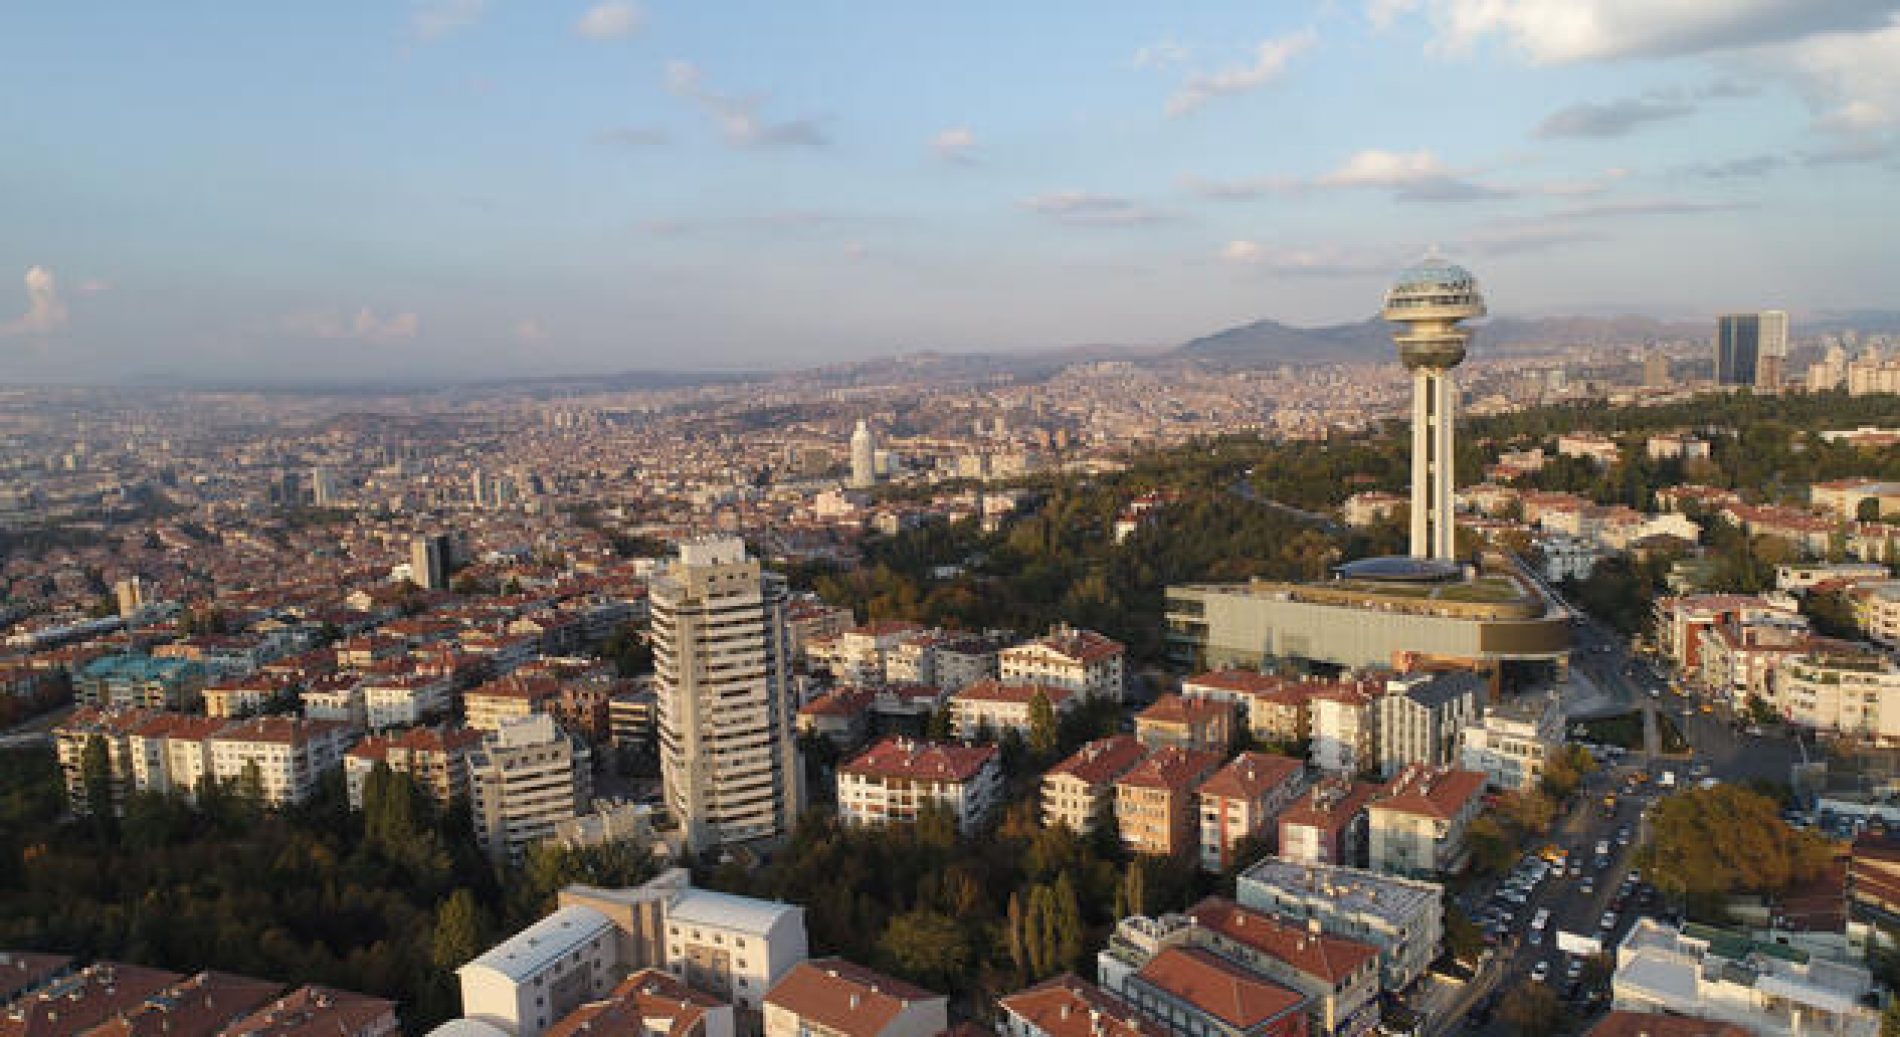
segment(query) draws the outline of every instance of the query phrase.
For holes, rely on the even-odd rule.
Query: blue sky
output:
[[[0,378],[500,374],[801,364],[906,351],[1168,344],[1260,316],[1313,324],[1368,315],[1390,273],[1435,243],[1479,273],[1498,313],[1638,311],[1695,318],[1725,307],[1776,305],[1802,314],[1889,305],[1900,246],[1900,0],[1356,0],[1170,4],[1053,0],[950,4],[487,1],[109,4],[10,4],[0,17]]]

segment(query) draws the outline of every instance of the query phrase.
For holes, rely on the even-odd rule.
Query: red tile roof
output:
[[[667,973],[649,968],[635,973],[620,982],[606,999],[585,1005],[568,1014],[543,1033],[548,1037],[680,1037],[692,1031],[708,1011],[724,1007],[726,1003],[713,996],[697,991]]]
[[[370,1031],[373,1024],[386,1016],[394,1017],[396,1002],[361,994],[314,986],[305,986],[271,1003],[231,1025],[227,1030],[250,1037],[346,1037]]]
[[[840,773],[866,777],[892,778],[897,777],[931,781],[964,783],[974,778],[1000,754],[997,747],[925,742],[892,736],[887,736],[841,766]]]
[[[817,1024],[826,1030],[852,1037],[876,1037],[911,1005],[945,997],[843,959],[827,958],[805,961],[793,967],[766,995],[765,1004],[790,1012],[803,1021]]]
[[[1137,722],[1199,725],[1204,725],[1223,715],[1231,716],[1232,706],[1228,703],[1206,698],[1187,698],[1173,694],[1163,694],[1137,715]]]
[[[1163,950],[1136,974],[1141,978],[1227,1024],[1240,1029],[1249,1029],[1301,1008],[1305,1000],[1302,995],[1268,981],[1201,949],[1172,947]]]
[[[1270,958],[1283,962],[1303,974],[1315,977],[1334,987],[1378,956],[1378,949],[1371,945],[1284,922],[1273,916],[1249,910],[1231,901],[1211,896],[1190,908],[1187,915],[1198,925]]]
[[[1122,999],[1073,974],[1064,973],[1023,991],[999,998],[999,1007],[1050,1037],[1166,1037],[1168,1031],[1142,1017]]]
[[[1381,787],[1368,783],[1351,782],[1343,779],[1322,779],[1280,814],[1278,824],[1316,828],[1329,833],[1336,831],[1351,821]]]
[[[1288,757],[1263,752],[1249,751],[1240,754],[1203,783],[1198,790],[1200,794],[1234,799],[1257,800],[1268,791],[1299,780],[1305,771],[1301,761]]]
[[[1381,788],[1368,805],[1368,809],[1383,809],[1442,819],[1454,818],[1465,806],[1482,795],[1486,780],[1484,773],[1447,768],[1435,768],[1414,764],[1403,768],[1388,784]]]
[[[1119,734],[1089,742],[1047,771],[1044,777],[1073,776],[1091,786],[1105,785],[1113,781],[1142,760],[1148,750],[1132,734]]]
[[[1656,1014],[1618,1010],[1604,1017],[1586,1033],[1586,1037],[1748,1037],[1751,1031],[1736,1025],[1684,1016]]]
[[[1211,772],[1223,764],[1223,753],[1211,750],[1192,750],[1169,746],[1156,750],[1116,781],[1117,786],[1158,788],[1178,792],[1190,791]]]
[[[953,699],[1018,703],[1030,703],[1038,691],[1042,692],[1052,705],[1058,707],[1073,695],[1069,689],[1052,685],[1028,683],[1004,684],[994,679],[987,678],[967,685],[953,695]]]

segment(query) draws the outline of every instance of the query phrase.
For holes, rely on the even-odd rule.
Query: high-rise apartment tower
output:
[[[788,833],[800,808],[800,763],[794,739],[795,694],[788,676],[791,656],[785,613],[786,589],[781,577],[764,571],[738,538],[722,537],[688,542],[650,586],[652,635],[658,690],[658,731],[665,797],[695,853],[726,845],[773,839]]]

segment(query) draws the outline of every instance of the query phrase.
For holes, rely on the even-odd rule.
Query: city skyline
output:
[[[22,102],[0,116],[13,148],[0,200],[0,379],[475,377],[624,370],[778,368],[907,352],[1164,345],[1263,317],[1314,325],[1369,317],[1375,290],[1432,242],[1482,267],[1512,314],[1642,311],[1701,320],[1729,310],[1774,307],[1804,314],[1887,305],[1880,276],[1900,256],[1876,219],[1896,175],[1900,33],[1892,0],[1594,3],[1397,0],[1167,9],[978,5],[928,12],[750,5],[710,12],[677,4],[434,1],[302,11],[183,8],[13,11],[0,38],[0,74]]]

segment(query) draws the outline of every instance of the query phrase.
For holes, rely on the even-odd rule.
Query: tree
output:
[[[87,739],[81,755],[81,778],[87,812],[95,817],[109,819],[101,823],[109,826],[114,807],[112,794],[113,776],[108,744],[102,735],[94,734]]]
[[[1564,1010],[1556,994],[1546,985],[1525,983],[1514,986],[1505,996],[1498,1008],[1499,1017],[1520,1037],[1545,1037],[1558,1031],[1564,1020]]]
[[[1495,817],[1487,814],[1473,819],[1467,827],[1466,838],[1475,871],[1484,875],[1498,875],[1508,869],[1517,856],[1517,843]]]
[[[1740,891],[1774,893],[1816,874],[1825,867],[1831,853],[1825,840],[1808,831],[1793,829],[1781,819],[1774,799],[1729,783],[1668,796],[1651,809],[1652,839],[1639,858],[1643,871],[1659,889],[1692,897],[1721,896]]]
[[[439,970],[449,971],[458,968],[478,955],[483,947],[485,926],[481,910],[472,893],[464,888],[456,890],[441,902],[437,909],[430,947],[430,959]]]
[[[1547,762],[1540,784],[1542,792],[1552,799],[1560,802],[1568,799],[1582,783],[1583,779],[1597,769],[1596,761],[1587,750],[1577,745],[1566,745]]]
[[[1032,696],[1028,707],[1029,725],[1028,746],[1031,753],[1038,761],[1050,760],[1058,746],[1058,725],[1056,713],[1045,691],[1039,687]]]
[[[1530,835],[1541,835],[1548,831],[1556,813],[1556,805],[1550,797],[1537,790],[1519,790],[1503,793],[1498,798],[1498,812],[1521,832]]]
[[[1444,926],[1445,948],[1452,957],[1463,962],[1475,961],[1484,948],[1483,935],[1477,925],[1461,910],[1448,899],[1444,911]]]
[[[965,934],[956,919],[937,911],[918,909],[893,917],[879,942],[879,948],[888,958],[896,973],[926,986],[941,989],[954,989],[968,966],[971,952]]]

